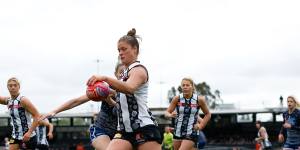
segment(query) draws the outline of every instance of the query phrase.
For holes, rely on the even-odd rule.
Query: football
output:
[[[109,86],[106,82],[102,81],[97,81],[99,82],[95,82],[95,84],[91,85],[88,86],[86,92],[87,97],[92,100],[95,101],[100,101],[104,100],[109,96],[109,92],[110,90]]]

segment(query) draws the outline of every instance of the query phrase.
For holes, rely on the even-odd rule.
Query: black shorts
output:
[[[129,141],[133,146],[133,147],[137,147],[137,146],[150,141],[155,141],[160,144],[161,144],[163,139],[157,126],[153,125],[148,125],[146,126],[141,128],[134,132],[117,132],[114,137],[114,139],[121,139]]]
[[[179,137],[175,135],[174,134],[173,139],[178,140],[189,140],[194,142],[194,147],[197,147],[198,137],[198,136],[196,132],[192,132],[192,134],[191,135],[187,135],[180,137]]]
[[[37,142],[37,138],[38,137],[34,136],[33,137],[32,136],[28,142],[24,142],[21,140],[16,139],[12,138],[9,140],[9,144],[18,144],[21,150],[22,149],[30,149],[34,150],[36,148]]]
[[[49,148],[49,146],[44,144],[39,144],[36,146],[37,150],[48,150]]]

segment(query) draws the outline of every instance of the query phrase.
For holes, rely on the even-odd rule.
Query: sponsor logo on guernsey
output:
[[[20,108],[21,106],[22,105],[18,104],[15,105],[12,104],[7,107],[12,108]]]
[[[198,104],[187,104],[180,102],[178,102],[177,105],[179,106],[183,106],[183,107],[187,105],[188,105],[193,108],[196,107],[198,107]]]

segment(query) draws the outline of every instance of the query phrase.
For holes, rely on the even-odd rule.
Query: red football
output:
[[[95,83],[96,84],[90,85],[88,86],[86,92],[87,97],[92,100],[95,101],[101,101],[107,98],[109,94],[110,89],[108,84],[106,82],[102,81],[99,81]]]

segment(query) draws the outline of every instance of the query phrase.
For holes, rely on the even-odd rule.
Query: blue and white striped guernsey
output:
[[[176,110],[177,116],[175,120],[175,128],[174,132],[175,136],[180,137],[185,137],[190,135],[194,132],[197,132],[193,130],[193,126],[197,123],[199,107],[198,102],[198,96],[197,94],[193,94],[191,98],[189,99],[184,98],[182,93],[179,96],[178,102],[176,106]]]
[[[117,96],[118,110],[118,121],[119,119],[118,129],[119,131],[132,132],[136,131],[138,129],[147,125],[157,125],[156,121],[155,120],[147,106],[148,92],[148,79],[147,82],[143,84],[132,94],[127,94],[121,93],[119,92]],[[147,69],[137,61],[132,64],[126,69],[124,71],[121,75],[121,80],[125,82],[126,82],[129,77],[129,73],[132,68],[140,66],[140,67],[144,67],[147,72]]]
[[[28,131],[30,127],[32,122],[31,118],[32,118],[30,113],[25,110],[26,109],[21,106],[21,100],[23,96],[21,96],[19,95],[16,99],[8,98],[7,103],[8,108],[11,120],[11,122],[10,122],[13,129],[12,132],[12,138],[16,139],[21,140],[23,139],[23,135]],[[34,130],[31,136],[32,138],[35,134],[35,133]]]

